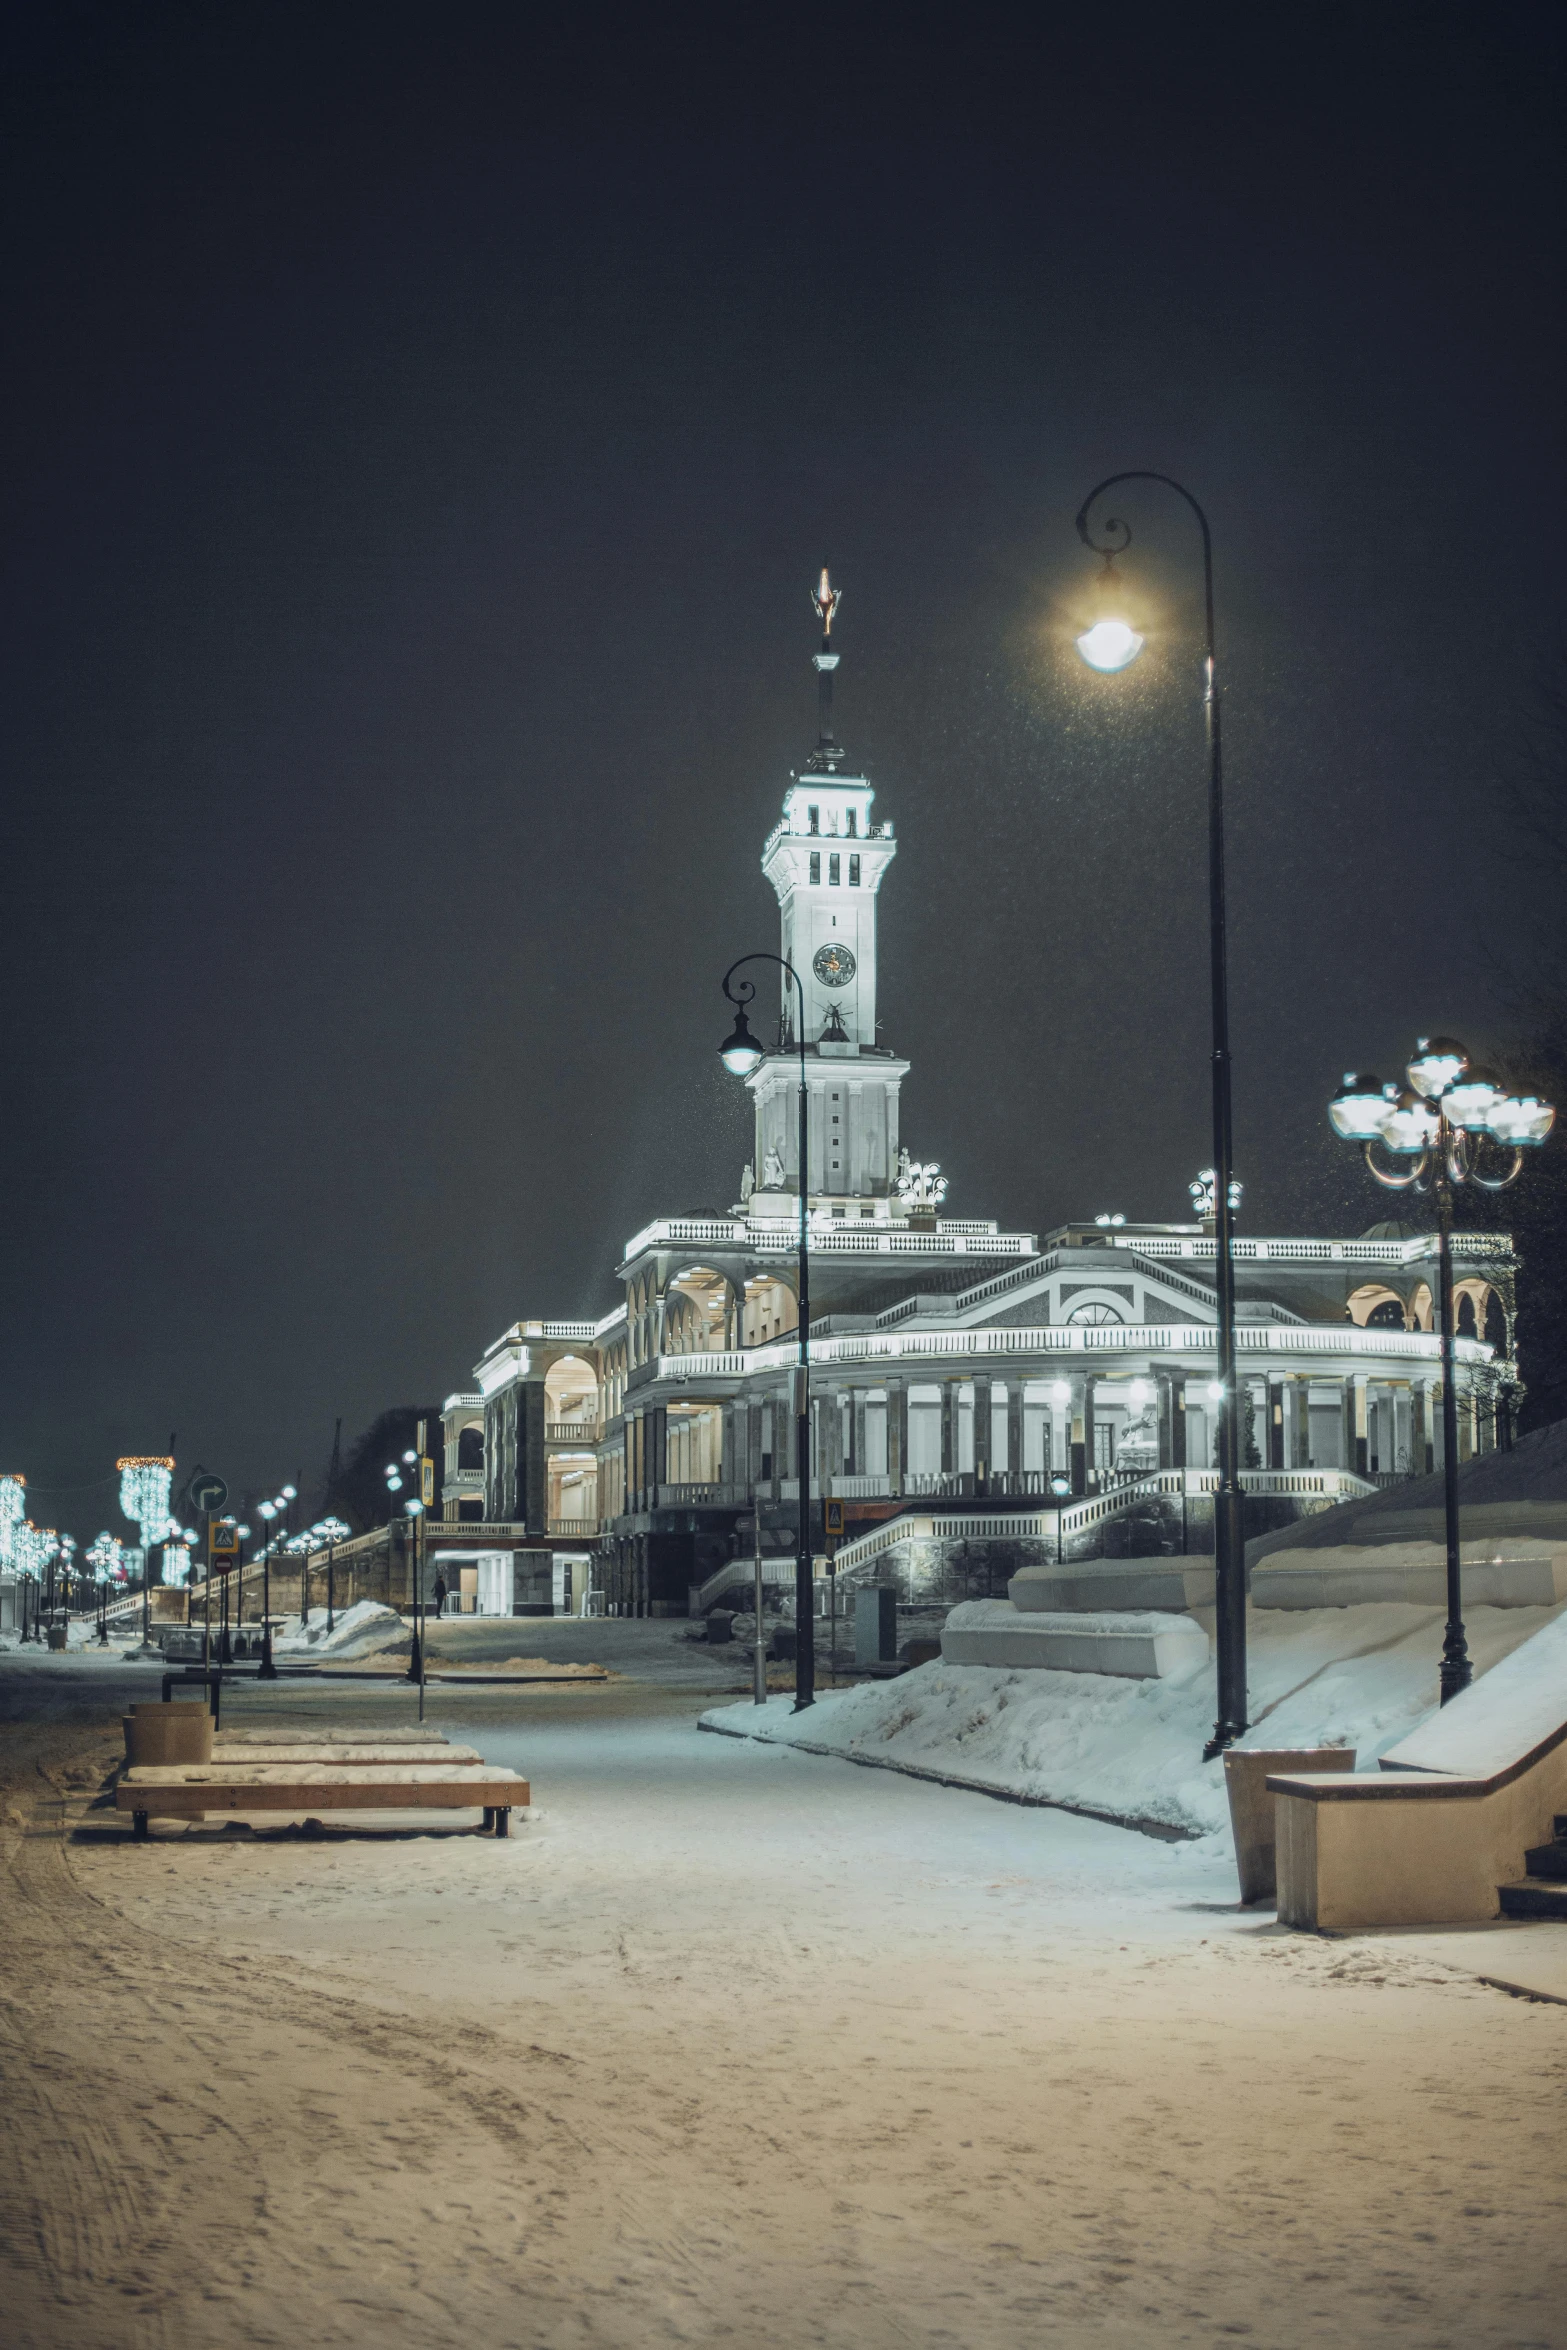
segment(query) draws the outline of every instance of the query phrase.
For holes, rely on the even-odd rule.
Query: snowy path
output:
[[[511,1841],[218,1839],[70,1842],[29,1761],[37,1745],[56,1786],[83,1728],[8,1729],[6,2100],[0,2127],[0,2223],[17,2344],[143,2350],[263,2342],[628,2350],[659,2343],[829,2345],[835,2350],[1073,2344],[1543,2346],[1558,2341],[1567,2203],[1560,2164],[1567,2011],[1507,1999],[1395,1945],[1321,1943],[1236,1914],[1229,1866],[1210,1851],[695,1730],[696,1694],[629,1681],[591,1692],[444,1692],[433,1718],[533,1778],[540,1815]],[[342,1716],[337,1689],[286,1695],[287,1718]],[[353,1692],[355,1722],[402,1718],[392,1699]]]

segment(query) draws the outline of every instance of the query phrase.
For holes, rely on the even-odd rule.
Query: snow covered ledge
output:
[[[942,1656],[945,1663],[1006,1668],[1035,1668],[1145,1680],[1181,1678],[1208,1664],[1209,1640],[1202,1627],[1189,1617],[1152,1611],[1084,1613],[1019,1612],[1010,1601],[984,1600],[961,1603],[948,1614],[942,1632]]]

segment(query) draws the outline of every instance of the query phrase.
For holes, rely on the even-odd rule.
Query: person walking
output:
[[[447,1594],[447,1587],[443,1575],[438,1571],[433,1587],[434,1611],[438,1619],[443,1615],[445,1601]]]

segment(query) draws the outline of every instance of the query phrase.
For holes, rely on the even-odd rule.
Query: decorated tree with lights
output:
[[[120,1506],[125,1516],[137,1525],[144,1579],[151,1580],[151,1553],[154,1546],[163,1541],[170,1529],[170,1500],[174,1459],[163,1456],[126,1456],[115,1463],[120,1475]]]
[[[17,1532],[25,1520],[25,1477],[19,1474],[0,1475],[0,1568],[15,1568],[17,1563],[15,1546]]]

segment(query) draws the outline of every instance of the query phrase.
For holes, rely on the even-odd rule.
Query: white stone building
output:
[[[1024,1549],[1208,1548],[1216,1328],[1212,1233],[1201,1222],[1139,1225],[1090,1217],[1034,1234],[940,1213],[930,1185],[900,1178],[903,1059],[879,1040],[876,921],[897,840],[832,732],[830,690],[837,659],[823,636],[821,734],[761,852],[780,905],[781,948],[804,982],[809,1090],[811,1346],[817,1548],[824,1497],[845,1502],[845,1567],[867,1571],[915,1514],[953,1558],[975,1544],[998,1591]],[[470,1544],[550,1546],[572,1563],[571,1602],[680,1615],[723,1592],[755,1500],[780,1581],[797,1519],[786,1383],[797,1352],[798,1079],[793,988],[785,980],[778,1039],[751,1078],[756,1144],[730,1217],[656,1216],[624,1246],[620,1301],[596,1321],[518,1319],[493,1342],[447,1410],[447,1514]],[[1250,1530],[1440,1462],[1441,1424],[1434,1235],[1386,1223],[1359,1237],[1238,1237],[1235,1248]],[[1460,1447],[1465,1454],[1506,1440],[1519,1390],[1513,1346],[1514,1254],[1505,1234],[1456,1234]]]

